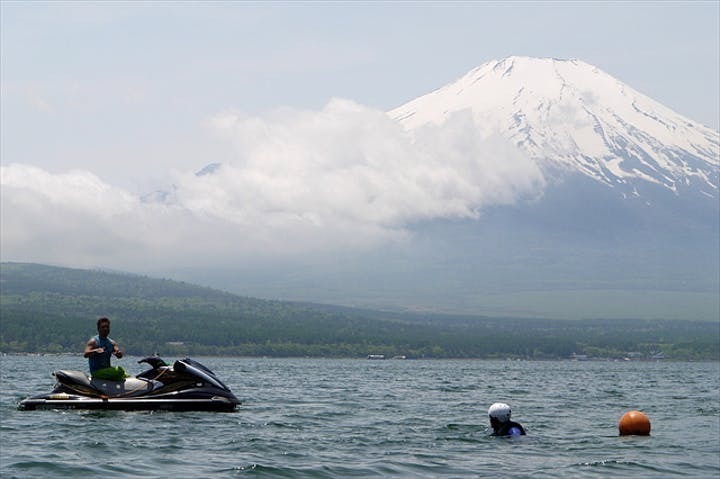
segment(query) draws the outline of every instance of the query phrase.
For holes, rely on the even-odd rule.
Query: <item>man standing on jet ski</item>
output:
[[[88,358],[90,372],[92,377],[119,381],[128,376],[122,367],[111,367],[110,359],[113,354],[119,359],[124,356],[117,343],[108,336],[110,332],[110,321],[107,317],[98,318],[97,325],[98,334],[88,341],[84,353],[84,357]]]

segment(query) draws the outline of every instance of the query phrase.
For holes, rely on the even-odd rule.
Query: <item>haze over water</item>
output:
[[[4,356],[2,364],[0,476],[9,478],[48,477],[246,477],[484,477],[510,474],[516,477],[717,477],[720,472],[720,363],[628,362],[533,362],[458,360],[379,361],[318,359],[198,358],[230,386],[243,403],[237,414],[206,413],[51,411],[17,411],[14,406],[23,397],[51,390],[53,369],[86,369],[86,362],[79,356]],[[488,437],[486,409],[495,400],[511,403],[514,418],[525,425],[529,436],[515,440]],[[641,409],[651,418],[651,437],[617,437],[617,420],[629,409]],[[134,358],[126,358],[118,363],[134,374],[142,371]]]

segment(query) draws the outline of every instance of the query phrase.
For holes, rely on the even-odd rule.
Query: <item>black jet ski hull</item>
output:
[[[24,399],[18,406],[21,410],[61,409],[106,410],[127,410],[131,411],[142,410],[185,411],[201,411],[232,412],[236,410],[239,402],[221,397],[216,397],[208,399],[153,399],[131,398],[92,398],[80,396],[69,396],[65,398],[40,397]]]

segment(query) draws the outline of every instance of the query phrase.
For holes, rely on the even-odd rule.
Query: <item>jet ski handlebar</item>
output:
[[[162,359],[158,356],[150,356],[142,359],[138,361],[138,364],[144,363],[148,363],[153,369],[158,369],[162,367],[168,366],[168,364]]]

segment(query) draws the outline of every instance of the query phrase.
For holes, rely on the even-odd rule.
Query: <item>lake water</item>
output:
[[[4,478],[64,477],[167,478],[307,477],[312,478],[379,477],[479,477],[498,476],[564,478],[639,477],[720,477],[720,363],[630,362],[555,362],[403,360],[262,359],[258,358],[196,358],[215,371],[244,403],[237,413],[167,412],[17,411],[15,403],[27,396],[49,391],[53,384],[52,369],[86,369],[86,362],[80,356],[6,356],[2,359],[2,382],[0,438],[0,476]],[[510,403],[514,418],[525,426],[529,435],[515,440],[488,436],[486,410],[496,400]],[[633,409],[643,410],[652,420],[652,434],[648,437],[618,437],[616,424],[624,412]],[[131,357],[116,362],[134,374],[143,370]]]

